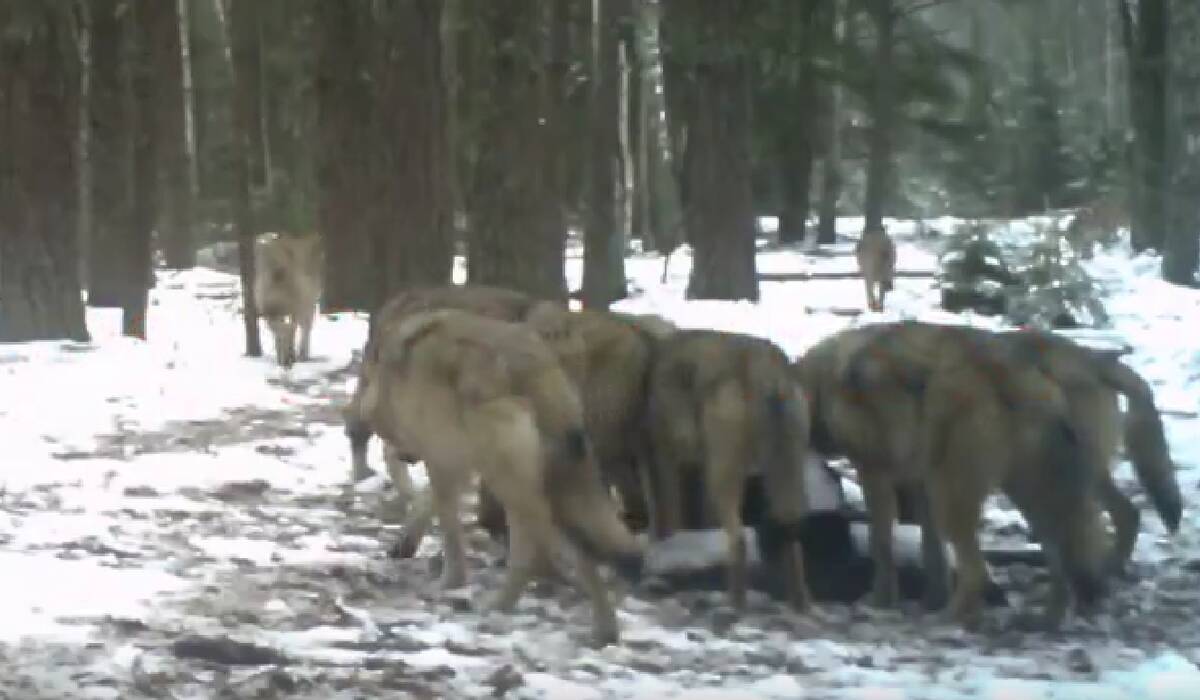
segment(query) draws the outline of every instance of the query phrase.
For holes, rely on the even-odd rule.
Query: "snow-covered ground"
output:
[[[284,372],[269,358],[244,358],[236,278],[209,270],[160,274],[148,322],[149,342],[122,339],[114,311],[89,310],[93,344],[42,343],[0,348],[0,698],[492,697],[533,698],[879,698],[1186,698],[1200,693],[1200,546],[1197,509],[1189,502],[1180,534],[1168,539],[1123,463],[1116,473],[1143,507],[1143,529],[1135,556],[1138,579],[1125,584],[1097,620],[1073,622],[1057,635],[1027,634],[1003,627],[974,635],[935,625],[916,610],[884,614],[864,606],[824,605],[815,617],[799,617],[758,595],[740,621],[729,616],[720,593],[685,593],[664,598],[633,592],[620,603],[623,644],[596,651],[583,646],[591,611],[575,590],[556,586],[526,596],[513,616],[490,615],[481,609],[502,573],[490,564],[499,553],[483,536],[473,540],[472,588],[444,594],[436,585],[436,541],[429,541],[415,560],[397,561],[385,557],[396,533],[373,516],[381,480],[347,493],[348,453],[337,410],[354,386],[349,366],[366,333],[365,318],[352,315],[321,318],[314,332],[315,360]],[[683,326],[730,329],[770,337],[794,356],[831,331],[853,324],[900,317],[963,320],[938,311],[932,279],[899,279],[887,312],[853,317],[834,312],[864,306],[860,279],[763,284],[760,304],[683,301],[689,258],[682,252],[672,258],[667,283],[660,284],[661,258],[631,257],[627,268],[642,293],[619,308],[661,313]],[[1186,499],[1197,493],[1200,441],[1195,440],[1200,360],[1200,295],[1156,281],[1157,261],[1115,249],[1088,263],[1105,284],[1115,331],[1136,349],[1127,360],[1155,384]],[[215,666],[187,658],[191,635],[224,636],[275,650],[287,658],[275,666]],[[762,251],[760,271],[853,270],[850,242],[817,256],[795,251]],[[901,269],[934,269],[934,241],[912,239],[910,222],[895,222]],[[989,512],[990,532],[1003,532],[1016,518],[998,507]],[[1027,576],[1009,588],[1014,602],[1029,588]],[[575,287],[581,274],[577,257],[567,263]]]

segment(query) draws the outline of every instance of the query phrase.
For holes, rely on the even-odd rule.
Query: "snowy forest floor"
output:
[[[1155,385],[1187,504],[1180,534],[1168,538],[1123,462],[1116,475],[1144,512],[1133,573],[1094,620],[1073,620],[1058,634],[1020,632],[1005,623],[1010,612],[992,610],[989,627],[974,635],[938,625],[916,608],[884,613],[865,605],[823,605],[815,616],[799,616],[759,594],[741,619],[731,616],[720,592],[686,592],[663,597],[634,589],[620,603],[623,642],[598,651],[586,647],[589,606],[572,587],[544,586],[524,597],[513,617],[483,611],[502,574],[498,548],[481,535],[472,537],[470,587],[447,593],[437,589],[437,537],[428,539],[417,558],[399,562],[385,555],[398,533],[374,515],[385,485],[381,477],[348,492],[349,462],[338,410],[354,387],[352,364],[367,329],[362,315],[321,316],[313,335],[315,360],[283,371],[270,358],[243,358],[237,278],[209,269],[160,274],[148,321],[149,342],[121,338],[115,312],[89,309],[93,343],[40,343],[0,347],[0,435],[6,450],[0,481],[0,698],[472,698],[761,698],[1183,698],[1200,689],[1200,520],[1193,501],[1200,487],[1198,411],[1200,295],[1157,281],[1157,260],[1118,248],[1097,256],[1088,266],[1104,284],[1114,332],[1135,348],[1126,359]],[[772,338],[792,355],[847,324],[908,317],[943,321],[931,279],[899,279],[887,312],[849,317],[842,311],[864,305],[860,279],[763,283],[760,304],[684,301],[689,257],[675,255],[666,284],[660,284],[661,258],[635,255],[627,263],[637,294],[618,308],[661,313],[683,326],[737,330]],[[761,252],[759,271],[854,270],[851,241],[818,256],[794,250]],[[907,222],[895,222],[901,270],[933,270],[938,239],[913,239]],[[1018,611],[1027,593],[1040,594],[1035,572],[1013,567],[997,574]],[[988,513],[988,539],[1019,536],[1021,519],[997,500]],[[255,645],[205,650],[205,639],[223,637]],[[576,287],[581,273],[578,257],[568,261],[568,277]],[[196,658],[220,652],[237,656],[224,664]]]

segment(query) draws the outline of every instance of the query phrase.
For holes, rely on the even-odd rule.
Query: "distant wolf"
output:
[[[508,576],[494,606],[501,611],[511,610],[528,582],[539,554],[570,544],[578,551],[580,582],[593,603],[593,641],[601,645],[618,640],[617,618],[595,564],[611,562],[621,575],[636,581],[643,562],[640,546],[618,516],[614,503],[604,489],[584,428],[583,407],[576,389],[545,342],[526,326],[485,318],[455,309],[415,313],[399,324],[381,326],[375,340],[376,361],[371,365],[360,409],[365,420],[389,443],[424,458],[438,519],[444,532],[445,565],[442,584],[451,588],[465,584],[466,564],[459,508],[461,494],[476,472],[504,508],[510,532]]]
[[[896,264],[896,252],[895,245],[884,226],[874,229],[865,229],[856,245],[855,252],[857,262],[864,281],[869,311],[882,311],[886,294],[893,290]]]
[[[1096,243],[1109,244],[1116,240],[1118,231],[1129,226],[1129,212],[1123,197],[1117,192],[1111,192],[1078,208],[1066,231],[1067,240],[1083,259],[1091,259]]]
[[[256,237],[254,295],[259,315],[267,320],[274,339],[277,362],[288,368],[298,360],[309,360],[311,334],[316,308],[322,292],[324,249],[319,233],[292,234],[264,233]],[[300,333],[298,351],[296,344],[296,331]]]
[[[728,587],[731,605],[740,610],[746,603],[746,552],[741,511],[747,477],[755,471],[763,476],[768,497],[768,532],[781,543],[769,543],[770,548],[785,547],[790,603],[799,610],[811,603],[798,536],[798,526],[806,512],[804,465],[807,452],[809,418],[806,404],[790,374],[787,356],[768,340],[739,334],[707,330],[681,330],[668,337],[658,349],[650,379],[648,416],[658,505],[666,536],[682,526],[681,504],[682,476],[699,469],[717,519],[728,538]]]

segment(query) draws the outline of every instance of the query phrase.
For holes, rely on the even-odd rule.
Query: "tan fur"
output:
[[[1007,360],[1035,367],[1052,379],[1065,394],[1073,426],[1091,454],[1089,462],[1102,467],[1095,477],[1100,498],[1113,523],[1117,540],[1110,567],[1119,572],[1130,558],[1136,539],[1140,516],[1130,500],[1116,487],[1111,471],[1122,439],[1136,474],[1169,531],[1176,531],[1181,515],[1182,497],[1151,388],[1142,377],[1112,356],[1081,346],[1062,335],[1032,330],[1020,330],[991,335]],[[943,326],[911,322],[875,325],[871,342],[862,347],[850,370],[861,383],[873,383],[885,372],[904,381],[912,389],[919,385],[946,334]],[[1118,394],[1125,396],[1130,407],[1122,418],[1118,403]]]
[[[877,566],[875,597],[882,605],[895,603],[894,567],[890,553],[891,529],[895,518],[894,485],[905,481],[926,484],[933,519],[924,523],[933,557],[939,529],[949,537],[959,563],[959,582],[949,609],[954,618],[970,625],[978,620],[985,573],[977,540],[981,503],[991,491],[1000,487],[1011,497],[1045,545],[1056,583],[1047,619],[1054,623],[1062,616],[1071,589],[1089,598],[1098,592],[1103,540],[1095,504],[1109,471],[1101,457],[1106,449],[1103,404],[1081,394],[1070,395],[1048,372],[1016,351],[1014,340],[980,330],[905,321],[845,331],[819,343],[797,363],[797,371],[814,401],[814,442],[824,452],[846,454],[861,472],[871,517],[872,554]]]
[[[621,522],[603,486],[583,430],[583,411],[579,396],[548,346],[529,328],[452,309],[416,313],[397,325],[381,327],[376,339],[378,356],[362,400],[362,410],[373,429],[391,444],[403,446],[424,458],[439,519],[445,534],[445,586],[458,586],[465,582],[465,557],[459,512],[460,494],[476,472],[503,505],[510,529],[509,575],[495,603],[498,609],[510,611],[530,578],[537,552],[553,551],[568,541],[580,551],[580,579],[593,604],[595,640],[601,644],[617,641],[616,616],[594,564],[599,560],[611,560],[626,572],[640,568],[641,553],[636,541]]]
[[[368,337],[362,355],[357,387],[354,394],[343,411],[347,433],[351,443],[352,465],[352,481],[361,481],[372,474],[366,456],[371,432],[366,431],[361,415],[360,404],[368,383],[367,378],[377,361],[376,338],[379,333],[397,325],[413,314],[434,309],[457,309],[469,311],[485,317],[508,321],[521,321],[536,301],[523,293],[508,289],[479,285],[446,285],[407,290],[396,295],[372,315]],[[402,490],[395,504],[398,507],[409,498],[411,490]]]
[[[304,361],[309,359],[311,334],[316,309],[322,290],[324,251],[321,236],[316,233],[289,235],[267,233],[257,236],[255,247],[255,278],[254,293],[259,315],[267,320],[274,339],[277,360],[284,367],[290,366],[297,360]],[[298,349],[295,336],[298,329],[300,336]]]
[[[1182,497],[1152,391],[1143,378],[1116,358],[1083,347],[1060,335],[1039,331],[1015,331],[1001,334],[1000,338],[1020,360],[1033,363],[1058,383],[1066,395],[1074,425],[1093,454],[1093,461],[1104,467],[1098,475],[1100,497],[1116,531],[1116,543],[1111,564],[1112,570],[1121,571],[1131,557],[1136,540],[1140,517],[1137,509],[1115,484],[1111,472],[1122,438],[1135,473],[1169,531],[1176,532],[1181,517]],[[1126,396],[1128,409],[1123,418],[1118,404],[1118,394]]]
[[[893,290],[896,264],[896,251],[894,243],[883,226],[876,230],[865,230],[855,248],[856,259],[866,290],[868,309],[874,311],[883,311],[886,294]]]
[[[678,331],[661,344],[651,373],[649,415],[662,533],[667,536],[680,527],[682,519],[680,499],[682,470],[698,469],[702,472],[706,493],[728,541],[729,598],[736,609],[744,607],[746,590],[745,545],[742,536],[741,504],[748,470],[757,466],[765,477],[769,502],[768,520],[791,532],[805,512],[803,471],[808,429],[807,408],[788,372],[787,356],[769,341],[742,335],[713,331]],[[791,542],[788,551],[793,606],[803,610],[810,602],[798,542]]]

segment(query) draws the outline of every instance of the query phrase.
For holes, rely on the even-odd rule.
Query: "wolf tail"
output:
[[[557,403],[537,400],[537,421],[542,437],[544,459],[543,485],[554,523],[566,538],[585,556],[594,561],[610,563],[625,579],[636,581],[640,578],[643,566],[643,553],[639,544],[620,517],[616,504],[606,489],[583,426],[581,409],[567,410]],[[535,396],[548,398],[551,392],[578,398],[564,373],[546,373],[539,380]]]
[[[1152,389],[1142,376],[1113,357],[1102,362],[1100,368],[1102,382],[1127,397],[1128,407],[1124,421],[1124,438],[1126,451],[1139,481],[1146,490],[1152,503],[1167,529],[1172,533],[1178,530],[1182,514],[1182,495],[1166,441],[1160,413],[1155,403]]]

